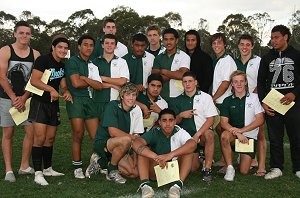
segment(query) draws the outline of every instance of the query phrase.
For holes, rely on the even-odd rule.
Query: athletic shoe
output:
[[[174,184],[169,190],[168,194],[168,198],[180,198],[181,188],[176,184]]]
[[[295,175],[299,178],[300,178],[300,171],[296,171]]]
[[[264,178],[267,179],[272,179],[282,176],[282,171],[278,168],[272,168],[269,173],[266,174]]]
[[[212,169],[210,168],[205,168],[202,172],[203,176],[202,180],[206,182],[211,182],[212,180]]]
[[[98,160],[101,158],[95,153],[93,153],[90,159],[90,163],[86,170],[85,175],[85,176],[89,178],[92,176],[90,175],[95,175],[99,173],[102,170],[98,162]]]
[[[12,171],[8,171],[5,176],[5,179],[3,180],[11,182],[16,182],[16,179],[13,172]]]
[[[82,179],[86,178],[85,177],[83,173],[82,168],[78,168],[74,170],[74,174],[75,178]]]
[[[124,184],[126,181],[126,179],[122,177],[119,171],[117,170],[113,170],[107,174],[106,177],[107,180],[116,182],[117,183]]]
[[[42,171],[36,171],[35,174],[34,182],[40,185],[44,186],[49,185],[47,181],[45,179],[43,175]]]
[[[227,168],[226,173],[224,177],[225,180],[228,181],[234,181],[235,174],[235,170],[233,166],[232,165],[228,165]]]
[[[150,186],[146,184],[144,186],[140,187],[142,192],[142,198],[153,198],[154,194],[154,191],[151,186]]]
[[[35,174],[35,170],[31,167],[28,167],[28,168],[24,170],[20,169],[18,171],[19,176],[20,175]]]
[[[55,171],[54,171],[52,167],[50,167],[48,168],[43,170],[43,175],[46,176],[62,176],[65,174]]]

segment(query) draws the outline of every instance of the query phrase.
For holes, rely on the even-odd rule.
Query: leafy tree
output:
[[[291,19],[289,21],[289,26],[291,27],[292,31],[292,36],[289,43],[297,49],[300,50],[300,10],[297,10],[294,14],[293,12]]]
[[[251,24],[257,31],[257,35],[259,39],[257,41],[259,45],[260,46],[264,45],[263,44],[263,41],[270,37],[270,34],[274,21],[267,12],[263,12],[265,13],[257,13],[252,15],[248,17],[248,19]],[[258,46],[258,55],[262,56],[262,48]]]
[[[238,50],[237,46],[238,38],[243,34],[247,34],[245,33],[252,35],[254,39],[256,44],[259,44],[257,35],[257,31],[254,29],[252,27],[248,20],[244,15],[240,14],[229,14],[223,22],[218,28],[217,31],[220,32],[224,33],[227,39],[227,48],[226,48],[228,52],[229,53],[235,57],[238,56]]]

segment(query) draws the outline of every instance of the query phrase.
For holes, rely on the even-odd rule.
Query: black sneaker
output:
[[[206,182],[211,182],[212,180],[212,169],[210,168],[205,168],[202,172],[203,176],[202,180]]]

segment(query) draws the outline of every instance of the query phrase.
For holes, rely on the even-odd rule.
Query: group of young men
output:
[[[30,26],[23,21],[17,23],[14,30],[15,43],[0,48],[0,124],[2,128],[2,147],[6,170],[5,180],[12,182],[16,181],[12,168],[12,142],[15,123],[8,112],[11,107],[15,107],[20,112],[24,111],[26,100],[32,95],[23,89],[29,80],[32,85],[44,91],[43,96],[33,95],[31,101],[28,121],[21,124],[25,126],[22,160],[18,174],[35,174],[34,182],[41,185],[49,185],[44,176],[60,176],[64,174],[53,170],[52,165],[53,144],[60,119],[58,100],[61,96],[66,102],[66,108],[71,125],[73,135],[72,152],[72,163],[74,167],[74,177],[80,179],[100,173],[105,174],[107,179],[122,184],[126,182],[125,177],[133,178],[140,177],[141,183],[142,197],[153,197],[154,193],[150,181],[155,179],[154,166],[166,167],[169,161],[178,159],[180,180],[174,182],[169,189],[169,197],[179,197],[184,181],[190,173],[198,170],[202,165],[203,181],[212,182],[212,165],[221,165],[227,181],[233,181],[235,176],[232,147],[237,139],[246,145],[252,138],[255,143],[255,152],[239,153],[240,172],[245,175],[256,162],[256,149],[258,153],[258,168],[255,175],[271,179],[281,176],[283,168],[283,135],[285,126],[290,140],[293,171],[300,179],[300,132],[295,123],[300,122],[299,110],[300,106],[298,96],[300,92],[300,53],[288,45],[290,34],[289,29],[282,25],[274,26],[271,35],[271,43],[273,47],[268,54],[261,58],[253,54],[254,41],[250,35],[242,35],[238,42],[240,56],[234,59],[226,52],[226,39],[223,33],[217,33],[211,36],[211,45],[215,54],[214,59],[201,50],[199,32],[192,30],[185,33],[185,52],[178,48],[179,34],[174,28],[167,28],[161,33],[158,26],[147,27],[146,34],[138,33],[132,36],[131,51],[116,39],[116,25],[114,19],[106,19],[103,28],[104,36],[96,41],[89,35],[82,35],[78,41],[78,54],[67,60],[66,65],[62,62],[69,48],[69,40],[63,35],[56,35],[52,40],[50,53],[42,56],[35,50],[29,47],[31,33]],[[295,105],[283,116],[261,102],[271,88],[275,88],[285,96],[279,101],[283,104],[289,104],[294,101]],[[89,133],[91,142],[92,154],[89,164],[84,174],[81,156],[81,146],[85,131]],[[266,143],[263,127],[266,118],[270,144],[270,172],[266,174],[265,164],[266,154]],[[213,124],[219,137],[222,156],[219,162],[213,163],[215,144]],[[50,70],[51,74],[48,83],[41,82],[41,78],[45,70]],[[28,165],[31,154],[34,169]],[[205,160],[201,164],[200,156],[202,150]],[[220,122],[216,123],[217,118],[220,114]]]

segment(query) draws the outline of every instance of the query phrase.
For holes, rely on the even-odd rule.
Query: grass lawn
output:
[[[13,167],[17,182],[13,183],[9,183],[4,181],[5,172],[2,148],[0,154],[0,198],[7,197],[99,197],[103,198],[128,197],[140,197],[140,192],[136,193],[139,183],[139,179],[129,179],[125,185],[120,185],[107,181],[103,175],[97,175],[89,179],[75,179],[73,173],[71,154],[71,148],[72,136],[70,124],[67,118],[65,108],[61,108],[62,120],[62,124],[59,126],[54,147],[53,162],[53,166],[55,170],[65,173],[65,176],[59,177],[48,177],[46,178],[50,185],[45,187],[40,186],[34,183],[34,176],[20,176],[16,174],[20,164],[23,135],[23,131],[19,128],[15,131],[13,158]],[[227,182],[223,179],[223,175],[216,174],[216,169],[213,170],[214,179],[211,184],[204,183],[200,172],[194,173],[189,176],[185,182],[182,197],[268,197],[300,197],[300,180],[292,174],[291,169],[289,147],[285,147],[285,157],[286,161],[283,176],[277,179],[268,181],[263,178],[255,177],[251,175],[246,176],[236,173],[235,182]],[[91,152],[91,147],[88,135],[86,135],[83,144],[82,153],[82,157],[84,164],[84,171],[87,166]],[[155,183],[152,184],[156,193],[156,197],[167,197],[167,193],[169,186],[165,186],[158,189]],[[219,145],[217,145],[215,159],[219,159]]]

